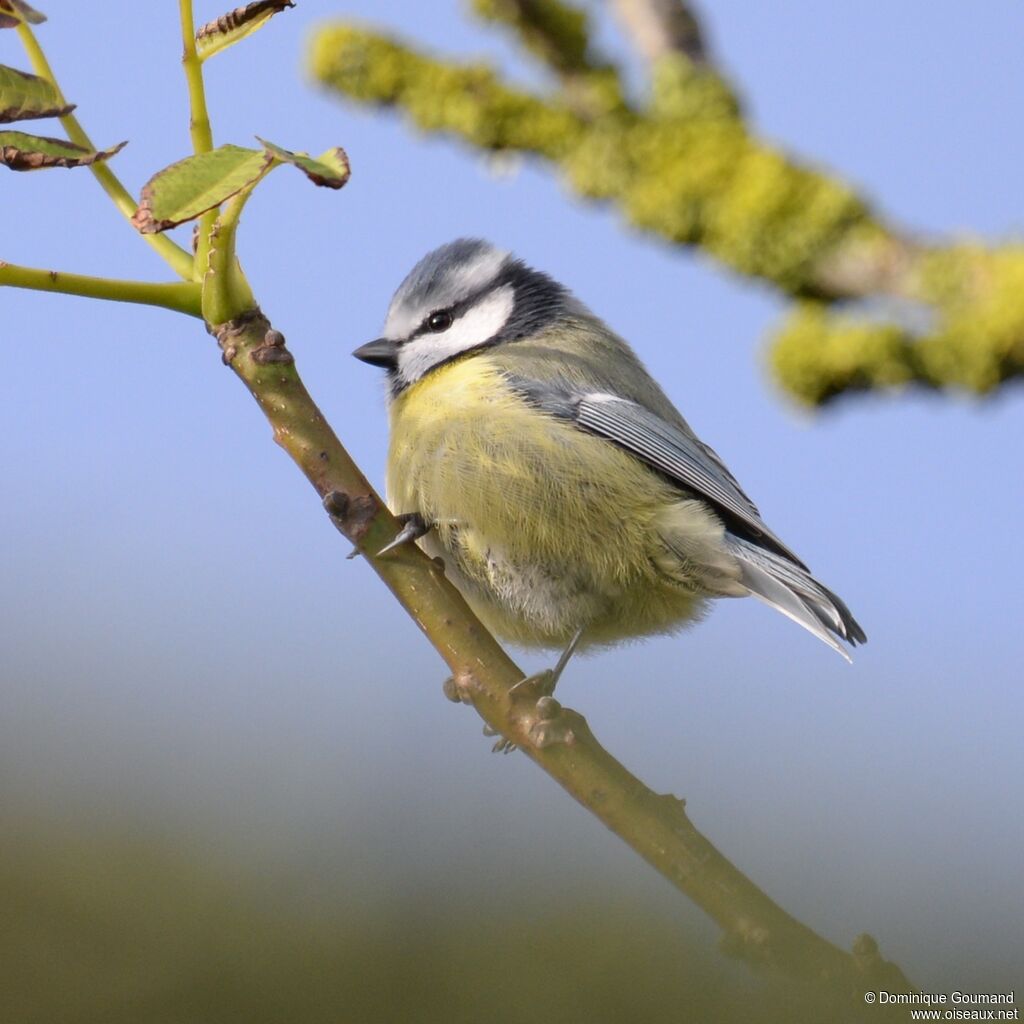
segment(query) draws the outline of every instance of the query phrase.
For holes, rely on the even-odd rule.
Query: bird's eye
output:
[[[430,314],[426,321],[426,325],[429,330],[434,333],[445,331],[452,325],[453,319],[451,313],[447,310],[441,310]]]

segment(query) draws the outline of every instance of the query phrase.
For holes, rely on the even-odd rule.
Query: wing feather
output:
[[[753,594],[809,630],[849,660],[834,636],[854,644],[866,642],[865,634],[842,601],[810,575],[806,565],[763,523],[760,513],[715,452],[695,436],[681,417],[674,423],[636,401],[591,388],[575,387],[566,381],[542,382],[506,373],[510,386],[522,397],[550,415],[573,422],[580,429],[618,445],[669,479],[687,494],[694,495],[712,506],[725,521],[727,550],[738,561],[743,585]]]
[[[742,532],[783,555],[802,568],[806,568],[800,560],[764,523],[757,508],[742,489],[714,451],[691,434],[668,422],[635,402],[601,394],[581,395],[575,406],[575,420],[581,428],[601,436],[626,449],[688,490],[692,491],[718,509],[729,521],[740,523]]]

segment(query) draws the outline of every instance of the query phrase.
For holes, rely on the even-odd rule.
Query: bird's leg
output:
[[[537,710],[541,719],[530,731],[537,745],[545,746],[565,740],[565,730],[559,723],[560,705],[552,696],[561,675],[576,649],[584,633],[582,626],[573,636],[554,667],[524,678],[510,688],[509,695],[513,698],[522,686],[540,693],[537,699]],[[506,754],[518,749],[515,743],[502,737],[492,747],[493,752]],[[493,731],[488,732],[489,727],[484,728],[485,735],[493,735]]]
[[[548,687],[545,691],[545,696],[551,697],[561,675],[577,648],[583,636],[584,628],[580,627],[573,636],[553,669],[552,668]]]
[[[522,687],[532,688],[538,690],[541,696],[552,696],[561,675],[576,649],[584,633],[584,628],[580,627],[576,632],[552,669],[547,669],[527,677],[512,686],[509,693],[513,694]]]

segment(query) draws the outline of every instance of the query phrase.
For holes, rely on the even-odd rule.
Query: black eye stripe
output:
[[[402,344],[415,339],[425,334],[439,332],[447,329],[467,311],[478,303],[486,296],[509,281],[506,275],[502,273],[472,294],[446,308],[432,311]],[[451,321],[444,327],[430,327],[430,319],[440,314],[447,315]]]
[[[437,333],[447,329],[466,312],[490,294],[507,285],[512,285],[514,299],[517,306],[520,300],[520,288],[525,284],[530,285],[531,296],[530,304],[535,314],[546,313],[550,305],[553,309],[566,293],[564,287],[540,272],[534,271],[517,262],[511,262],[501,269],[493,279],[465,298],[445,308],[432,311],[408,337],[398,344],[405,344],[426,334]],[[430,320],[441,313],[450,316],[450,321],[445,327],[430,327]],[[535,315],[526,326],[532,328]],[[546,317],[540,317],[541,322],[546,321]]]

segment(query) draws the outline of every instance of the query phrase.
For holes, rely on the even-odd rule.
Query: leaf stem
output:
[[[101,161],[90,165],[89,169],[98,182],[124,216],[130,220],[137,207],[137,202],[106,163]],[[156,234],[142,236],[176,273],[187,281],[193,278],[193,261],[191,255],[166,236]],[[49,81],[64,102],[63,94],[47,59],[30,26],[23,22],[17,26],[17,32],[34,71],[37,75]],[[70,141],[94,151],[96,147],[72,113],[59,118]]]
[[[159,283],[96,277],[51,270],[13,265],[0,260],[0,287],[5,286],[161,307],[201,319],[201,289],[194,282],[173,282]]]

